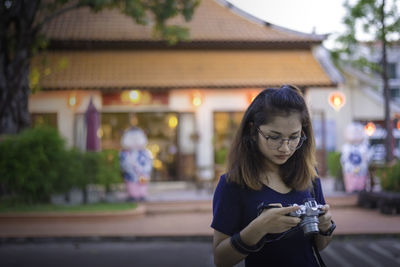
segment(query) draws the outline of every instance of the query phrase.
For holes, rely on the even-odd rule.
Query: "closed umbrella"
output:
[[[100,151],[101,147],[100,143],[100,139],[98,135],[98,131],[100,127],[100,115],[93,103],[92,98],[91,98],[86,112],[85,114],[87,130],[87,138],[86,147],[87,151]]]

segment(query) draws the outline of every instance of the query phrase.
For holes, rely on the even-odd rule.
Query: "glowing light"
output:
[[[345,96],[340,92],[334,92],[330,94],[329,99],[329,104],[337,111],[341,109],[345,103]]]
[[[74,107],[77,103],[77,98],[75,93],[72,93],[69,97],[68,101],[68,105],[71,107]]]
[[[376,130],[376,127],[374,123],[372,122],[368,122],[370,123],[367,123],[365,127],[365,131],[368,136],[372,136]]]
[[[153,167],[156,169],[161,169],[163,165],[163,164],[159,159],[155,159],[153,162]]]
[[[202,101],[202,96],[200,92],[194,92],[192,95],[192,102],[193,106],[198,107],[201,105],[202,105],[203,99]]]
[[[131,102],[135,103],[139,102],[141,98],[141,94],[140,91],[136,90],[133,90],[129,92],[129,98]]]
[[[400,120],[398,120],[396,125],[397,129],[399,129],[400,131]]]
[[[171,115],[169,118],[168,123],[169,127],[172,129],[176,128],[178,124],[178,120],[176,116],[175,115]]]
[[[159,145],[155,144],[150,144],[152,145],[148,145],[148,149],[151,151],[153,158],[156,158],[157,154],[159,153],[160,149]]]

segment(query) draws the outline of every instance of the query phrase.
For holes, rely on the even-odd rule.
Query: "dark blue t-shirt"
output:
[[[227,183],[225,175],[222,175],[218,185],[214,194],[213,203],[213,219],[211,227],[218,231],[230,236],[240,231],[244,228],[253,220],[257,217],[257,207],[261,202],[272,203],[280,203],[285,207],[291,204],[303,204],[305,199],[310,198],[311,194],[309,190],[301,191],[293,190],[286,194],[282,194],[264,185],[260,191],[242,187],[235,183]],[[275,241],[267,242],[263,248],[258,252],[249,254],[245,260],[246,267],[261,266],[283,266],[287,267],[294,266],[298,267],[303,266],[319,266],[313,254],[311,243],[305,236],[301,228],[298,228],[298,231],[294,231],[289,237]],[[324,205],[325,201],[322,191],[320,179],[316,178],[316,186],[314,190],[317,203]],[[281,235],[277,234],[275,235],[269,235],[269,239],[274,239]]]

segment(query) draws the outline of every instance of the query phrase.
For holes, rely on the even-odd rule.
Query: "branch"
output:
[[[36,35],[42,28],[46,23],[48,23],[55,18],[60,15],[67,12],[78,8],[84,6],[79,3],[63,9],[58,10],[52,14],[44,18],[42,22],[38,23],[33,29],[33,34]]]

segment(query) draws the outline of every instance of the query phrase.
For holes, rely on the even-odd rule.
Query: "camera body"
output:
[[[318,226],[319,222],[318,218],[319,216],[324,214],[325,213],[322,209],[323,205],[318,204],[314,198],[309,198],[305,200],[303,205],[299,205],[295,204],[289,206],[298,206],[301,208],[296,211],[288,213],[288,216],[298,217],[302,220],[301,221],[299,225],[302,227],[303,231],[306,236],[314,235],[319,233],[319,229]]]

